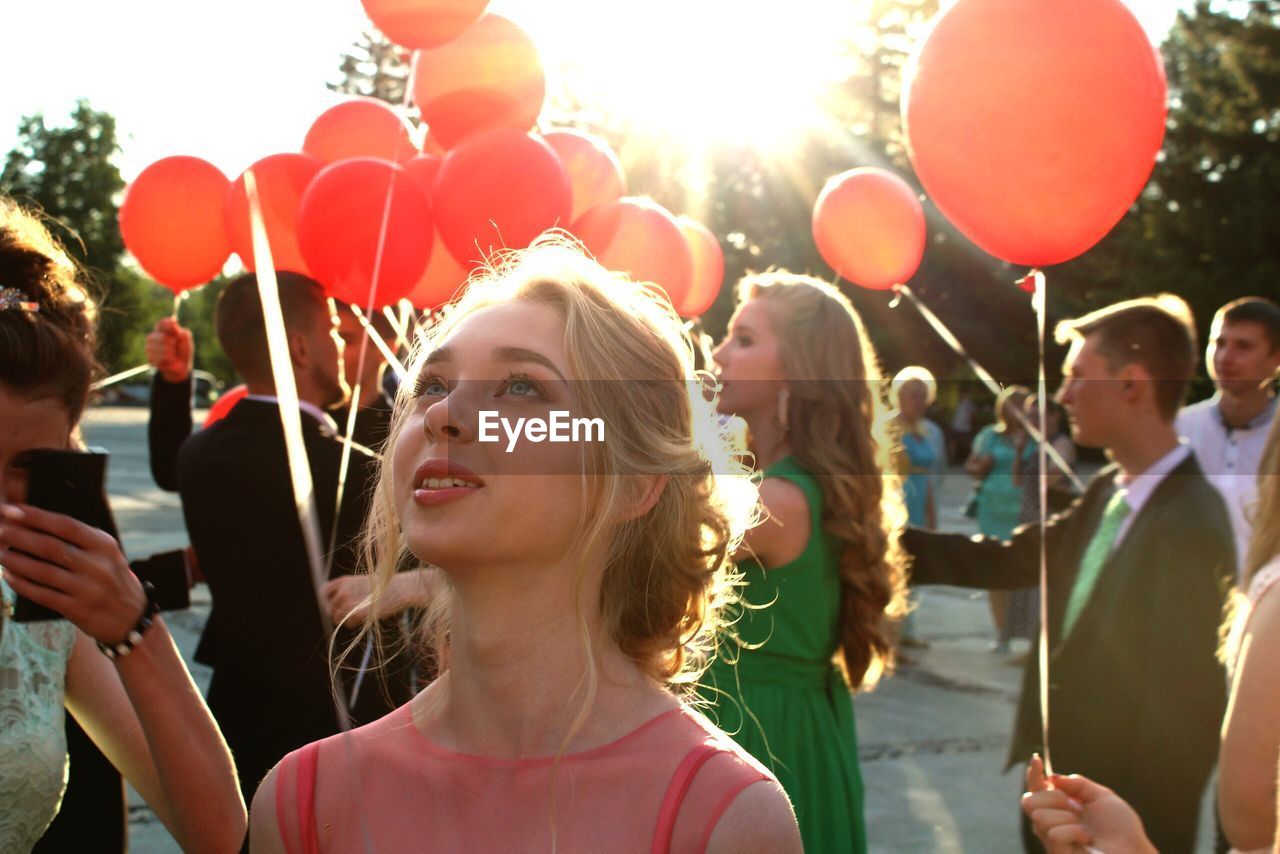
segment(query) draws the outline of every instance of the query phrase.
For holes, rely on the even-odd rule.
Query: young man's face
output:
[[[1245,394],[1260,387],[1274,379],[1280,367],[1280,348],[1272,348],[1263,325],[1249,321],[1226,323],[1217,317],[1211,330],[1206,359],[1211,375],[1219,389],[1230,394]]]
[[[1088,336],[1073,345],[1063,365],[1064,379],[1056,397],[1068,414],[1073,441],[1087,447],[1109,447],[1125,422],[1128,405],[1126,386],[1130,381],[1122,375],[1123,371],[1112,371],[1107,361],[1097,350],[1097,336]]]

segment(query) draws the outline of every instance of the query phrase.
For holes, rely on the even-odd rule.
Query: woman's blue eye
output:
[[[537,386],[529,380],[521,377],[514,377],[509,379],[502,392],[518,396],[537,396],[539,393]]]
[[[437,378],[425,378],[419,384],[418,394],[421,396],[442,396],[448,393],[448,389],[444,382]]]

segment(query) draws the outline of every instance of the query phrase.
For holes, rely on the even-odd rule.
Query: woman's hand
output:
[[[975,478],[980,480],[986,477],[994,466],[994,457],[989,454],[971,456],[964,466],[966,472]]]
[[[367,600],[371,592],[371,584],[368,574],[343,576],[326,582],[322,589],[333,622],[355,628],[370,618]],[[391,616],[413,607],[424,607],[429,604],[438,581],[437,571],[428,567],[398,573],[390,579],[380,598],[378,611],[380,618]]]
[[[1042,759],[1037,755],[1032,758],[1026,773],[1027,791],[1022,798],[1021,807],[1032,822],[1037,835],[1050,854],[1074,854],[1091,849],[1113,854],[1156,854],[1156,850],[1147,838],[1140,818],[1128,804],[1111,790],[1079,775],[1045,777]]]
[[[141,583],[131,571],[116,541],[108,534],[69,517],[26,505],[0,505],[0,562],[4,567],[6,579],[16,593],[59,613],[92,638],[107,645],[122,642],[133,628],[146,607],[146,596]]]
[[[357,627],[365,621],[369,610],[367,600],[371,591],[369,575],[347,575],[330,580],[323,585],[322,592],[329,610],[330,616],[334,624],[343,624],[349,627]]]

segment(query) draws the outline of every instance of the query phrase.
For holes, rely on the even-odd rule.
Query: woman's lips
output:
[[[431,459],[423,463],[415,473],[413,501],[421,506],[437,506],[458,500],[483,488],[483,480],[457,461],[445,459]]]

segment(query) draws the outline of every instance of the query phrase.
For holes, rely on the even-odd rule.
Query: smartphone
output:
[[[41,449],[25,452],[14,463],[25,471],[27,478],[27,504],[52,512],[69,516],[108,533],[119,542],[119,536],[105,495],[105,483],[108,452],[97,449],[82,451]],[[15,602],[13,619],[18,622],[64,619],[56,612],[18,595]]]

